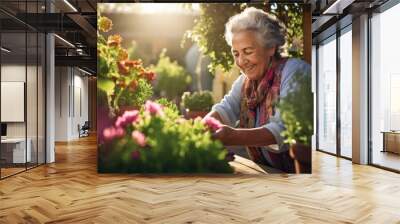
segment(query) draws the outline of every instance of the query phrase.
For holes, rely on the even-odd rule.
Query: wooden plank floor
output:
[[[57,144],[56,163],[39,167],[21,174],[0,181],[0,223],[153,223],[363,223],[400,223],[400,175],[368,166],[352,165],[350,161],[336,158],[316,151],[313,155],[313,175],[288,175],[284,174],[268,175],[151,176],[97,174],[96,159],[96,140],[92,137],[67,144]]]

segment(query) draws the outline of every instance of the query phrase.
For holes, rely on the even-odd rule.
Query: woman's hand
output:
[[[236,131],[235,129],[231,127],[226,125],[222,125],[217,131],[212,134],[212,137],[221,141],[225,146],[233,145],[233,143],[231,140],[235,138]]]
[[[221,141],[224,145],[229,146],[237,145],[246,146],[265,146],[273,144],[277,144],[275,138],[271,132],[267,129],[263,127],[253,128],[243,129],[245,128],[233,128],[229,126],[225,125],[221,125],[219,129],[215,131],[212,135],[213,138]]]

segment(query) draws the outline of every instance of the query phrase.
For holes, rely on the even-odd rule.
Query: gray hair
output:
[[[285,36],[286,30],[285,25],[281,22],[274,16],[254,7],[250,7],[245,9],[244,11],[239,14],[232,16],[226,24],[225,27],[225,38],[229,46],[232,46],[232,38],[233,34],[242,31],[255,31],[261,45],[266,48],[276,47],[277,49],[276,55],[279,56],[280,49],[285,43]]]

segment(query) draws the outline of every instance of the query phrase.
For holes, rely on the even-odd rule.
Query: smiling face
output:
[[[266,48],[261,45],[257,39],[256,33],[253,31],[241,31],[233,34],[232,39],[232,53],[236,64],[245,75],[251,80],[258,80],[262,79],[267,69],[271,59],[275,52],[275,47],[270,48]]]

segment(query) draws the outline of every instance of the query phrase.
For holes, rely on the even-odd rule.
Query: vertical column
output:
[[[352,159],[354,163],[363,164],[368,164],[368,15],[361,15],[353,20],[352,31],[353,29],[352,38],[352,60],[353,64],[352,71],[353,75],[352,84],[352,96],[353,94],[352,107]]]
[[[54,34],[48,33],[46,36],[46,163],[50,163],[55,162],[55,147],[54,143],[55,129],[55,49]],[[51,3],[51,1],[46,1],[46,12],[54,12],[54,7]]]

